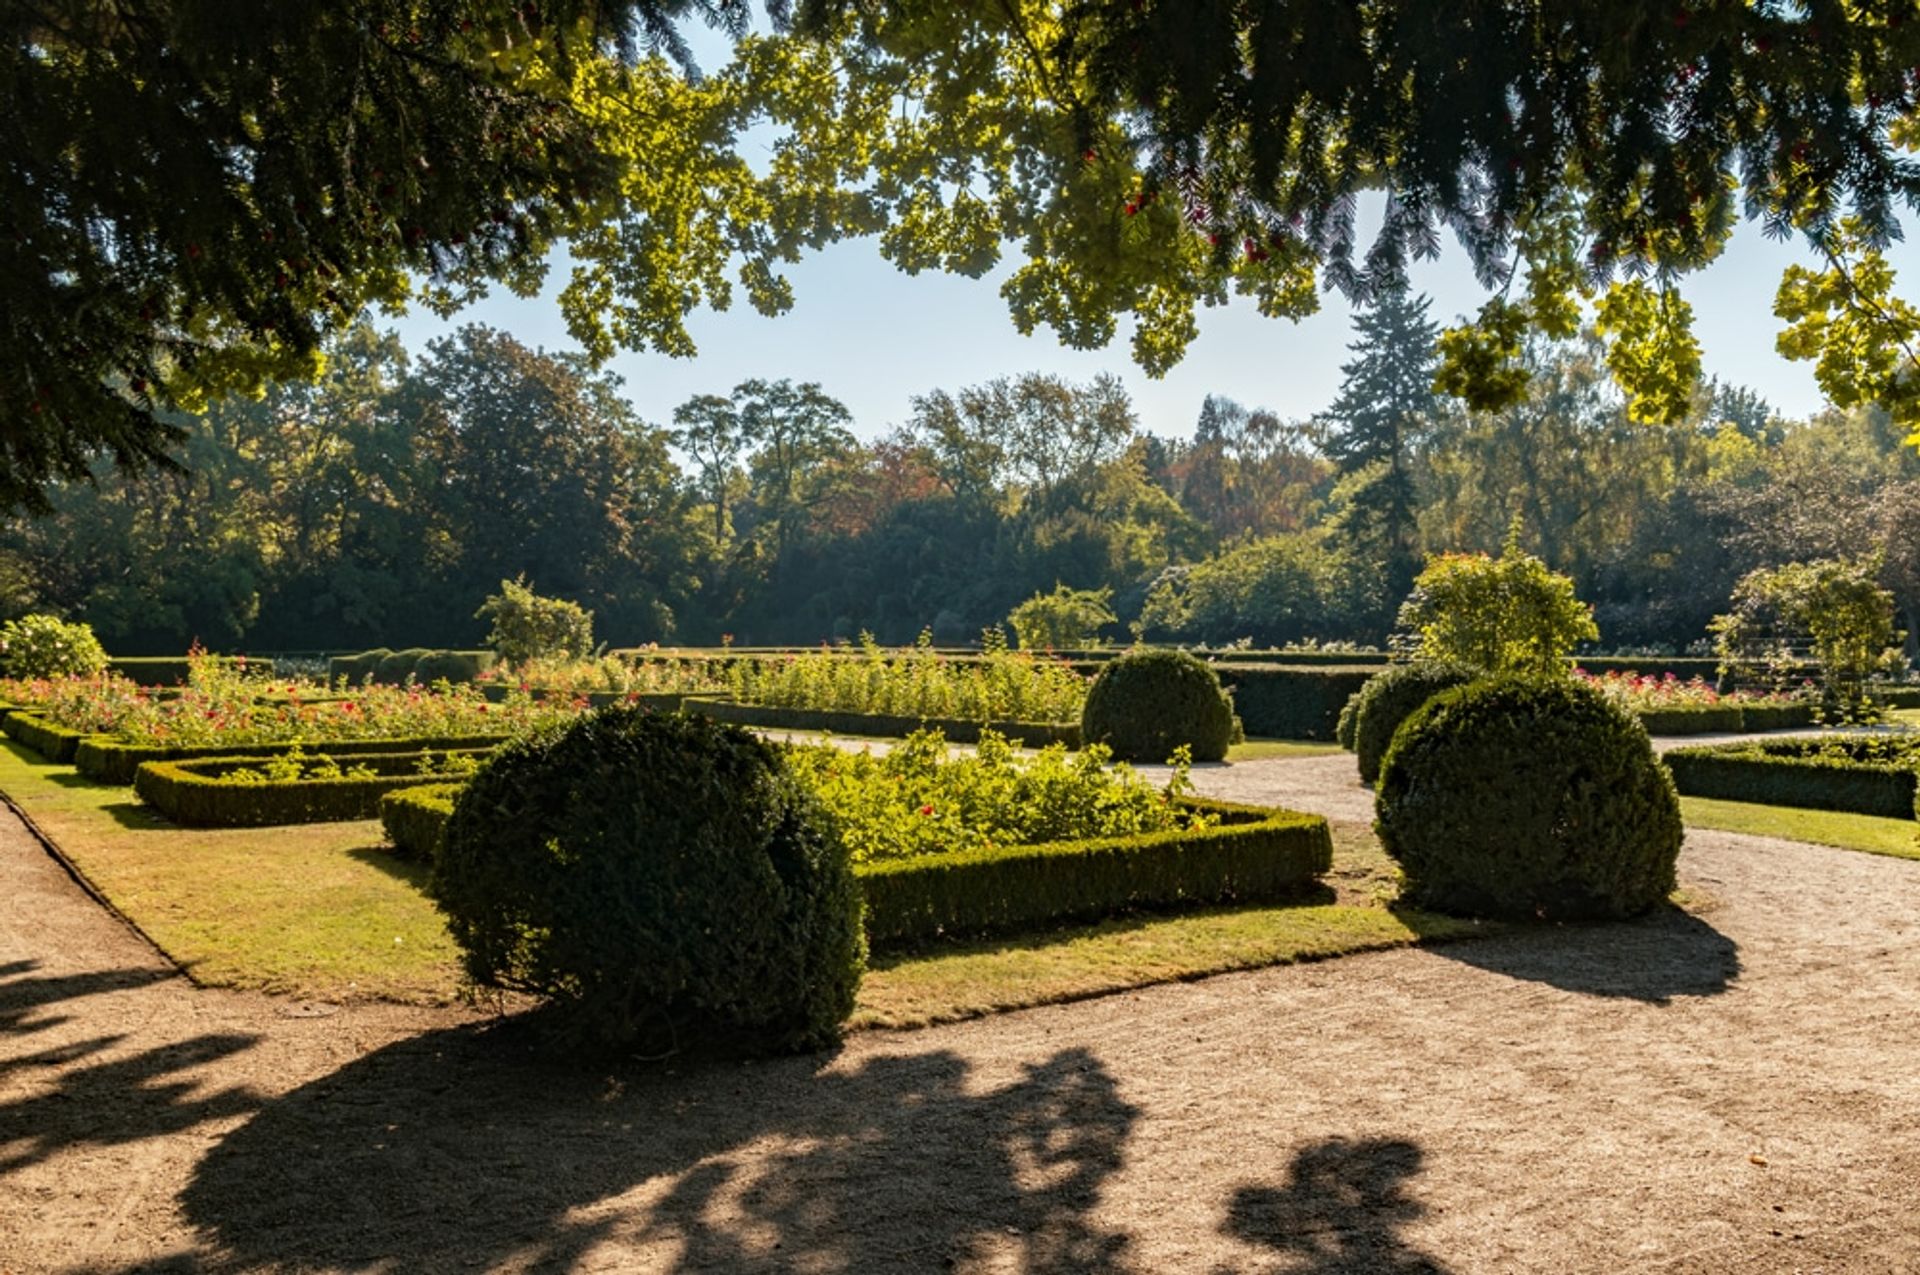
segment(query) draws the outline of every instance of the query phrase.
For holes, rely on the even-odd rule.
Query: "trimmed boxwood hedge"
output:
[[[1753,803],[1842,811],[1898,818],[1914,818],[1920,743],[1885,737],[1845,736],[1813,739],[1756,741],[1670,750],[1664,758],[1680,794]]]
[[[167,687],[187,683],[191,666],[187,657],[165,657],[109,657],[108,669],[146,687]],[[270,676],[275,672],[274,660],[233,656],[210,656],[205,657],[219,664],[237,664],[244,658],[247,672]]]
[[[58,725],[29,712],[16,711],[8,714],[0,726],[8,737],[50,762],[64,764],[72,761],[82,740],[87,737],[85,732]]]
[[[464,786],[462,782],[445,782],[406,787],[384,793],[379,799],[379,815],[387,837],[401,856],[430,863],[436,858],[443,843],[447,823],[451,819],[454,803]]]
[[[1216,667],[1223,685],[1231,691],[1235,710],[1248,736],[1334,741],[1339,716],[1350,698],[1371,678],[1381,671],[1380,666],[1307,666],[1223,664]]]
[[[416,786],[432,778],[417,773],[421,754],[415,753],[361,755],[347,759],[354,765],[363,765],[382,773],[372,777],[345,777],[243,784],[223,782],[222,777],[242,768],[260,766],[261,757],[227,757],[142,764],[133,783],[139,797],[175,823],[203,827],[248,827],[375,818],[380,814],[383,794]],[[478,756],[476,750],[461,755]]]
[[[230,758],[259,759],[283,755],[297,748],[337,758],[424,751],[474,751],[495,748],[510,738],[505,735],[393,738],[340,741],[161,746],[130,744],[109,736],[89,736],[81,740],[72,760],[83,775],[101,784],[132,785],[140,765],[150,762]]]
[[[1125,911],[1273,901],[1298,895],[1331,866],[1332,844],[1326,819],[1298,812],[1190,801],[1189,807],[1215,814],[1221,822],[1205,830],[1165,832],[921,856],[861,866],[857,874],[866,895],[868,940],[875,950],[954,935],[996,933],[1106,917]]]
[[[1082,739],[1078,723],[979,722],[966,720],[836,712],[744,704],[732,700],[689,697],[679,707],[725,722],[770,728],[903,738],[922,729],[940,729],[950,742],[975,743],[984,727],[1025,746],[1041,747],[1058,742],[1077,749]]]
[[[1212,828],[918,856],[856,868],[865,895],[867,936],[874,949],[911,944],[945,936],[1005,932],[1071,921],[1096,919],[1124,911],[1272,901],[1297,896],[1332,865],[1332,844],[1327,822],[1319,815],[1190,799],[1183,804],[1219,819]],[[430,859],[441,841],[459,787],[438,785],[404,789],[382,799],[381,816],[397,852]]]

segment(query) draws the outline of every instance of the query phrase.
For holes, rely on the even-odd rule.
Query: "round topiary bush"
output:
[[[1350,696],[1342,708],[1336,722],[1335,735],[1336,741],[1341,748],[1349,752],[1354,751],[1356,745],[1355,736],[1358,702],[1365,689],[1364,684],[1362,689]]]
[[[419,659],[432,653],[427,648],[407,648],[384,655],[374,664],[371,675],[375,682],[388,685],[401,685],[412,675]]]
[[[1081,722],[1083,743],[1105,743],[1119,759],[1152,763],[1166,762],[1180,744],[1190,745],[1194,762],[1223,759],[1237,727],[1229,698],[1213,668],[1186,652],[1166,650],[1130,651],[1105,665],[1088,690]]]
[[[1560,920],[1628,917],[1659,905],[1673,891],[1682,827],[1675,787],[1637,719],[1595,690],[1566,678],[1536,679],[1509,676],[1460,686],[1433,697],[1401,726],[1384,760],[1376,793],[1376,828],[1386,852],[1404,869],[1404,900],[1434,910],[1495,918]]]
[[[700,716],[655,713],[624,705],[605,708],[501,749],[464,790],[449,822],[430,885],[475,982],[548,998],[561,1042],[652,1053],[697,1041],[750,1051],[810,1048],[832,1042],[850,1011],[866,957],[860,894],[843,845],[816,801],[790,774],[775,746],[747,732]]]
[[[1400,725],[1435,694],[1475,680],[1481,674],[1471,666],[1451,661],[1421,661],[1393,666],[1370,679],[1353,699],[1353,745],[1362,782],[1372,784],[1378,779],[1380,764]]]

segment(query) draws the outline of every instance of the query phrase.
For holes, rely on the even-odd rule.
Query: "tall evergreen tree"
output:
[[[1376,306],[1359,313],[1355,325],[1357,339],[1348,347],[1356,358],[1342,366],[1344,380],[1340,394],[1321,419],[1325,429],[1321,447],[1341,475],[1347,500],[1341,522],[1358,553],[1382,566],[1389,608],[1405,597],[1418,570],[1416,550],[1416,497],[1412,469],[1415,450],[1434,404],[1435,344],[1439,330],[1428,314],[1430,299],[1401,291],[1384,294]]]

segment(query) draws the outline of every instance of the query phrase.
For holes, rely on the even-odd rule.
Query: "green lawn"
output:
[[[1226,760],[1231,763],[1276,758],[1321,756],[1342,752],[1338,744],[1309,741],[1263,738],[1254,738],[1230,746]]]
[[[1776,837],[1902,858],[1920,859],[1920,844],[1915,843],[1920,827],[1915,821],[1850,813],[1751,804],[1696,797],[1680,798],[1684,820],[1689,826]]]
[[[329,1001],[380,999],[429,1004],[447,1003],[461,990],[456,951],[439,915],[421,892],[423,870],[384,851],[377,821],[201,831],[173,826],[141,806],[130,789],[92,784],[68,766],[47,765],[9,741],[0,746],[0,788],[22,807],[106,897],[203,985],[255,989]],[[1125,918],[1033,936],[956,944],[878,960],[864,982],[854,1020],[856,1026],[909,1027],[1225,972],[1482,933],[1488,926],[1391,908],[1393,871],[1365,828],[1335,826],[1336,863],[1318,897],[1300,905]]]

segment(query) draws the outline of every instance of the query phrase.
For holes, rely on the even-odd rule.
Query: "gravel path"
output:
[[[320,1006],[193,989],[79,891],[16,822],[0,814],[0,1271],[342,1270],[1367,1272],[1502,1271],[1920,1271],[1920,934],[1920,864],[1735,834],[1691,833],[1681,873],[1719,906],[1622,927],[1572,928],[1211,979],[926,1031],[856,1036],[837,1056],[589,1076],[528,1062],[514,1035],[447,1012]],[[1204,790],[1246,799],[1291,801],[1343,820],[1368,816],[1347,757],[1262,762],[1198,772]]]

